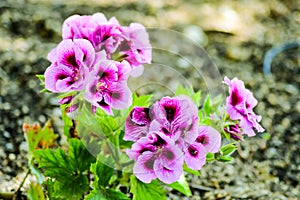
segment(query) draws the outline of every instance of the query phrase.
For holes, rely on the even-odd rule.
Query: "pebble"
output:
[[[3,136],[6,138],[10,138],[10,133],[8,131],[4,131]]]
[[[0,158],[4,158],[6,155],[4,150],[1,146],[0,151]]]
[[[19,146],[19,150],[20,152],[23,151],[28,152],[28,145],[26,141],[23,141]]]
[[[38,118],[38,120],[42,123],[44,123],[46,121],[46,117],[44,115],[40,115]]]
[[[14,147],[12,143],[6,143],[5,148],[7,151],[12,152],[14,151]]]
[[[277,100],[277,96],[275,94],[271,93],[272,94],[269,94],[267,98],[268,102],[272,105],[276,105],[278,103]]]
[[[295,108],[299,114],[300,112],[300,101],[296,103]]]
[[[272,148],[267,149],[266,153],[266,157],[270,159],[271,158],[276,156],[277,152],[277,150],[276,149],[272,147]]]
[[[10,153],[8,157],[10,159],[8,160],[14,161],[16,159],[16,155],[12,153]]]
[[[293,86],[295,85],[287,84],[285,87],[285,91],[293,95],[297,95],[298,94],[298,90],[297,87]]]
[[[24,105],[22,107],[22,111],[25,115],[26,114],[30,111],[29,110],[28,106]]]

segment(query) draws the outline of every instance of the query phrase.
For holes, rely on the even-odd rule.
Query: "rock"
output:
[[[10,153],[8,157],[10,159],[8,160],[14,161],[16,159],[16,155],[12,153]]]
[[[14,145],[11,143],[6,143],[5,147],[6,151],[11,152],[15,151],[14,150]]]

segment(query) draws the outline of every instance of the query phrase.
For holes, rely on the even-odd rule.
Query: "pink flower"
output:
[[[144,26],[138,23],[131,23],[129,27],[122,27],[122,33],[123,33],[126,40],[122,46],[121,47],[121,51],[120,53],[125,57],[124,59],[128,61],[132,67],[135,73],[134,76],[139,76],[142,72],[144,70],[137,70],[139,69],[143,69],[143,64],[147,64],[145,63],[151,64],[152,56],[152,48],[150,43],[148,34]]]
[[[230,137],[235,140],[239,140],[243,141],[242,133],[238,125],[239,124],[234,124],[236,125],[230,125],[229,128],[224,128],[224,131],[230,134]]]
[[[127,85],[127,79],[130,72],[130,68],[129,63],[125,61],[119,62],[106,59],[106,55],[104,51],[97,53],[97,61],[94,66],[94,69],[90,72],[86,89],[85,95],[85,99],[91,103],[95,107],[99,107],[105,111],[106,113],[111,115],[113,114],[111,108],[117,109],[118,110],[127,108],[132,104],[132,99],[131,92]]]
[[[149,131],[149,127],[151,122],[150,114],[150,110],[149,108],[139,107],[134,107],[133,109],[128,116],[126,120],[125,129],[125,134],[123,139],[126,140],[134,141],[135,142],[142,137],[146,136],[147,135]]]
[[[240,125],[244,132],[249,136],[254,136],[255,134],[254,130],[252,129],[254,128],[259,132],[263,132],[264,130],[260,125],[258,122],[260,122],[261,118],[262,117],[257,115],[253,112],[253,108],[257,105],[257,101],[253,96],[253,95],[249,90],[245,88],[244,83],[236,78],[229,80],[226,76],[224,79],[224,83],[229,86],[229,96],[227,99],[226,104],[226,108],[227,112],[232,120],[240,120]]]
[[[162,132],[169,137],[176,141],[180,138],[187,142],[191,143],[195,140],[197,136],[198,118],[198,110],[196,106],[189,97],[183,95],[179,95],[181,96],[171,98],[169,97],[164,97],[159,101],[155,103],[152,107],[153,120],[150,126],[150,131],[158,131]]]
[[[209,126],[199,126],[198,129],[198,137],[197,137],[195,142],[202,144],[207,151],[213,153],[217,153],[219,150],[221,146],[221,136],[219,132],[213,128]]]
[[[62,98],[59,102],[59,104],[64,105],[66,105],[65,110],[66,112],[70,113],[75,111],[79,107],[79,103],[77,102],[76,104],[74,101],[74,96],[69,96]]]
[[[95,57],[95,53],[93,48],[90,42],[84,39],[76,39],[72,40],[68,39],[69,40],[64,40],[54,49],[48,54],[48,59],[52,62],[51,66],[46,69],[45,74],[45,88],[53,92],[67,92],[71,90],[75,90],[79,91],[85,88],[85,79],[86,81],[87,74],[92,67]]]
[[[110,54],[115,52],[124,38],[121,32],[121,27],[117,19],[113,17],[108,21],[105,16],[101,13],[94,13],[96,14],[83,16],[75,15],[71,16],[64,21],[62,33],[63,39],[70,39],[83,38],[88,40],[92,43],[94,47],[97,52],[103,50],[107,51],[106,52],[109,59]]]
[[[198,135],[195,141],[191,144],[185,142],[183,143],[179,143],[184,152],[184,160],[188,167],[195,170],[200,170],[202,167],[206,162],[206,156],[208,152],[214,153],[218,152],[221,146],[221,137],[220,133],[213,128],[209,126],[199,126],[198,129]]]
[[[128,156],[136,160],[133,171],[136,177],[143,182],[148,183],[157,178],[163,182],[169,184],[174,182],[178,180],[183,171],[182,164],[183,166],[183,159],[182,152],[175,144],[173,140],[163,134],[159,132],[151,132],[145,137],[140,138],[132,147],[132,149],[127,151]]]

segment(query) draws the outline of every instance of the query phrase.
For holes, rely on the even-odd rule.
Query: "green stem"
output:
[[[130,160],[126,162],[121,164],[122,167],[125,167],[134,163],[134,160]]]
[[[20,191],[24,184],[26,179],[27,179],[28,176],[30,172],[30,169],[28,169],[28,170],[20,185],[16,192],[16,193],[20,192]]]

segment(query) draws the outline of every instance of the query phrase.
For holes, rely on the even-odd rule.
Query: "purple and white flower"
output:
[[[253,136],[255,135],[254,128],[259,132],[263,132],[265,130],[260,126],[259,122],[261,121],[261,116],[257,115],[253,112],[253,108],[257,105],[257,101],[249,90],[245,88],[244,83],[240,80],[236,78],[229,80],[226,76],[224,79],[224,83],[229,86],[229,96],[227,99],[226,104],[226,108],[227,112],[232,120],[240,120],[240,125],[244,132],[249,136]]]
[[[76,39],[72,40],[68,39],[69,40],[64,40],[54,49],[48,54],[48,59],[52,62],[51,66],[47,68],[44,75],[45,77],[45,88],[53,92],[67,92],[73,90],[79,91],[84,89],[88,72],[92,69],[92,67],[95,57],[95,53],[94,49],[92,45],[88,40],[82,39]]]
[[[82,16],[76,15],[71,16],[64,21],[63,26],[62,35],[63,39],[72,39],[83,38],[89,40],[93,45],[96,51],[97,52],[102,50],[106,51],[108,58],[112,52],[113,54],[119,46],[122,41],[123,41],[124,37],[121,31],[121,27],[119,23],[115,17],[113,17],[108,21],[105,16],[101,13],[96,13],[92,15],[86,15]]]
[[[218,152],[221,146],[221,137],[220,133],[213,128],[209,126],[199,126],[198,129],[198,135],[195,141],[191,144],[182,142],[182,140],[180,145],[185,153],[184,154],[184,158],[185,162],[189,168],[196,170],[200,170],[202,167],[206,162],[206,156],[208,152],[214,153]]]
[[[132,101],[132,94],[130,90],[127,85],[127,79],[131,70],[129,65],[127,61],[118,62],[106,59],[106,55],[104,51],[97,53],[97,61],[94,65],[94,69],[90,72],[84,98],[91,103],[95,107],[99,107],[104,110],[108,115],[113,115],[111,107],[118,110],[127,108],[131,105]]]
[[[198,110],[196,106],[189,97],[182,95],[176,97],[170,98],[172,97],[164,97],[159,101],[155,103],[152,107],[153,121],[150,126],[150,131],[159,131],[163,133],[171,138],[176,142],[180,137],[186,142],[191,143],[195,140],[197,136],[198,118]]]
[[[126,41],[124,41],[122,47],[121,45],[121,50],[120,54],[123,55],[124,59],[128,61],[132,67],[133,70],[132,75],[135,76],[140,76],[143,71],[143,64],[151,64],[152,56],[152,48],[149,40],[149,36],[144,26],[138,23],[131,23],[130,26],[124,27],[122,27],[122,32],[124,35]]]
[[[128,150],[127,153],[128,156],[136,160],[133,171],[136,177],[145,183],[149,183],[153,179],[157,178],[163,182],[167,183],[171,183],[177,181],[183,172],[182,166],[183,164],[183,157],[182,152],[175,144],[173,140],[163,134],[159,132],[151,132],[145,137],[140,138],[132,147],[132,149]]]
[[[224,131],[230,134],[230,137],[235,140],[239,140],[243,141],[243,137],[242,136],[243,132],[240,129],[238,124],[234,124],[236,125],[231,125],[227,128],[224,128]]]
[[[126,119],[124,140],[129,140],[135,142],[142,137],[146,136],[147,135],[149,131],[149,127],[152,120],[151,119],[150,114],[150,110],[149,108],[139,107],[134,107]]]

